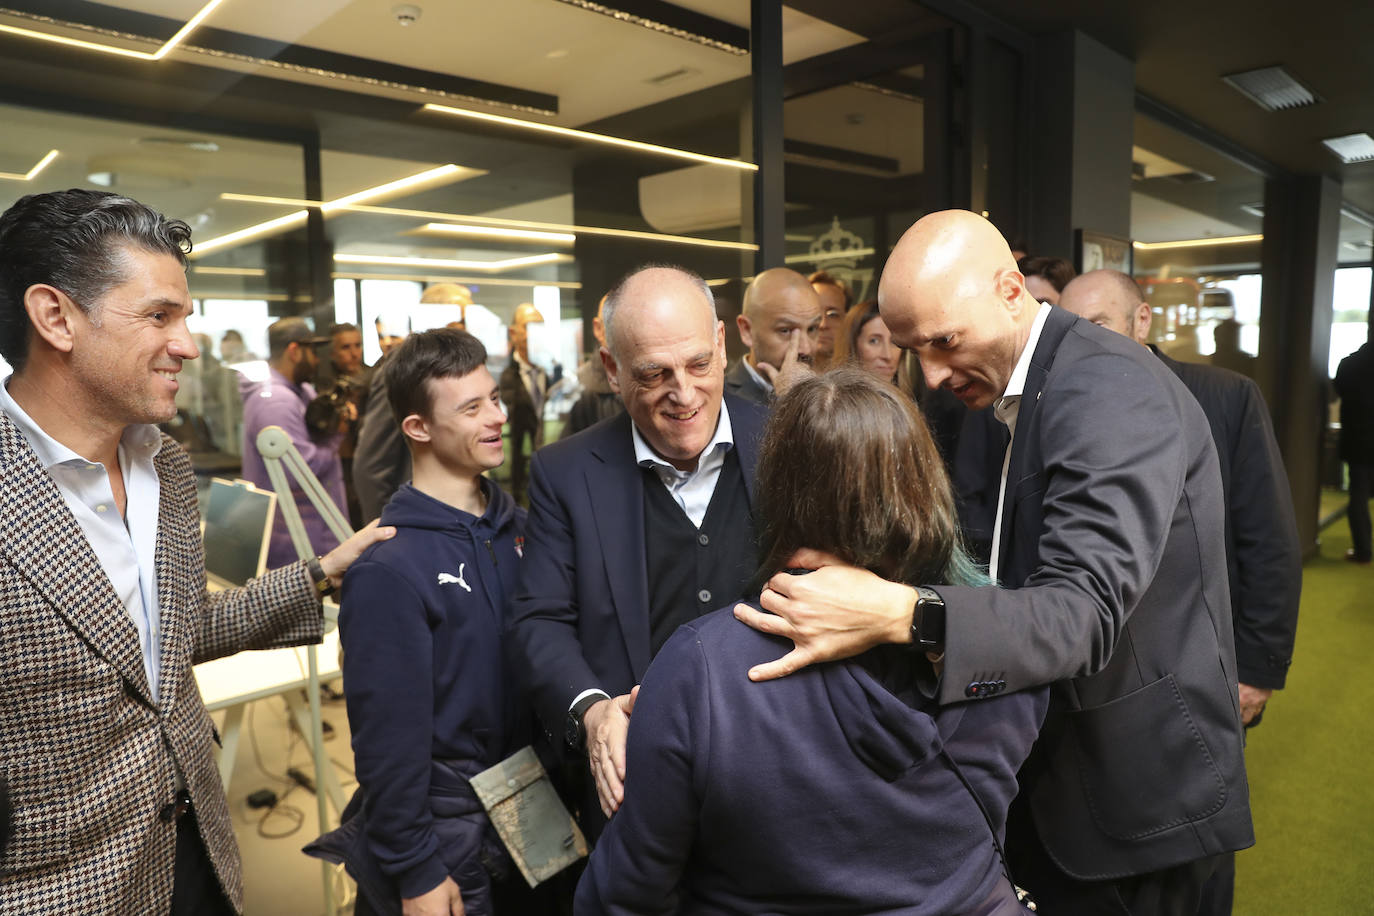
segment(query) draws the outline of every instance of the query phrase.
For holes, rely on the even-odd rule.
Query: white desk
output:
[[[227,792],[234,767],[246,703],[283,694],[299,729],[308,742],[315,733],[309,708],[301,693],[309,686],[308,647],[298,647],[244,652],[194,666],[194,671],[202,697],[209,711],[227,710],[218,764],[222,781]],[[340,678],[338,631],[336,627],[338,607],[330,601],[325,603],[326,632],[323,643],[316,648],[319,683],[326,683]],[[317,767],[315,777],[318,790],[323,791],[334,807],[336,815],[342,812],[347,800],[333,765]],[[314,760],[327,759],[322,750],[317,748]]]

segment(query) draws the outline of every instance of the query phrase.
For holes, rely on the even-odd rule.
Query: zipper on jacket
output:
[[[494,567],[498,567],[499,565],[492,543],[491,539],[485,539],[484,543],[491,557]]]

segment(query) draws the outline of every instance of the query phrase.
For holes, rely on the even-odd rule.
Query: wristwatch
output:
[[[596,703],[608,698],[606,694],[599,691],[587,695],[581,699],[570,708],[565,719],[565,740],[571,749],[579,751],[585,749],[586,739],[586,733],[584,719],[586,712]]]
[[[945,638],[945,604],[941,596],[933,589],[922,586],[916,586],[917,597],[913,610],[911,631],[913,642],[918,648],[929,653],[940,654],[944,652]]]
[[[322,598],[330,596],[335,590],[335,586],[323,569],[320,561],[320,557],[316,556],[306,560],[307,569],[310,575],[318,596]]]

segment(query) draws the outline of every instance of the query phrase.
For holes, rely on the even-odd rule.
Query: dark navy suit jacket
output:
[[[629,730],[626,801],[603,833],[577,890],[575,916],[749,913],[839,916],[876,913],[941,916],[1021,910],[1012,899],[981,803],[999,831],[1016,785],[1016,770],[1031,748],[1047,704],[1044,688],[1000,696],[984,703],[941,706],[916,689],[917,664],[929,666],[906,647],[883,647],[846,662],[813,666],[780,680],[754,684],[747,679],[748,668],[790,650],[790,641],[752,631],[724,609],[681,627],[656,657],[641,689]],[[944,748],[978,796],[976,800],[940,751]]]
[[[573,700],[586,689],[598,688],[613,696],[627,693],[642,680],[650,661],[649,597],[645,546],[643,472],[635,461],[630,415],[626,412],[536,452],[532,464],[529,513],[520,582],[508,619],[508,644],[516,670],[526,679],[536,710],[549,736],[561,745],[565,716]],[[734,443],[752,504],[757,445],[767,413],[762,408],[729,395],[724,398],[731,421]]]
[[[1032,356],[1012,441],[1002,518],[999,579],[1007,588],[937,587],[947,602],[945,669],[940,694],[945,703],[996,695],[981,684],[1013,689],[1052,682],[1050,713],[1021,780],[1043,845],[1062,870],[1079,879],[1104,879],[1149,872],[1253,844],[1243,758],[1224,533],[1225,509],[1217,456],[1207,418],[1181,381],[1143,346],[1057,308],[1051,310]]]

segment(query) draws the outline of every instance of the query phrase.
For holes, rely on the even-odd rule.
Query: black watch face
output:
[[[574,748],[580,746],[580,724],[575,716],[571,713],[566,717],[565,724],[565,739],[568,744]]]

